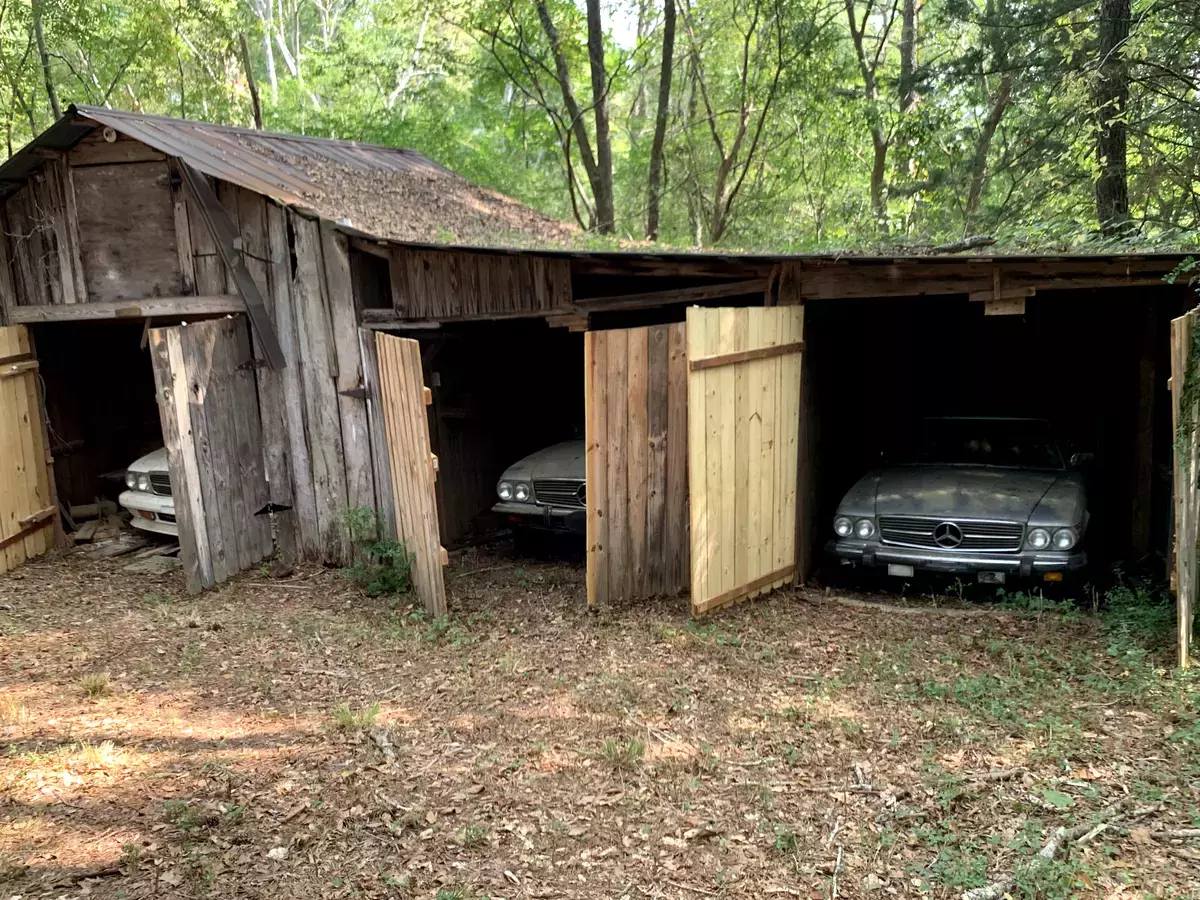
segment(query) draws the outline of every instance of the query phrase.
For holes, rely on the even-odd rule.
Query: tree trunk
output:
[[[888,147],[888,143],[880,130],[876,127],[872,132],[873,158],[870,179],[870,201],[872,214],[878,234],[886,237],[889,232],[888,213],[884,190]]]
[[[675,37],[676,13],[674,0],[664,0],[663,46],[654,134],[649,164],[646,235],[649,240],[657,240],[659,235],[659,225],[662,165],[665,137],[669,114],[670,93],[673,74],[673,61]]]
[[[898,81],[899,107],[901,113],[907,112],[916,101],[915,79],[916,63],[916,0],[903,0],[901,37],[899,49],[900,55],[900,69]]]
[[[256,130],[262,130],[264,126],[261,104],[257,84],[254,73],[248,42],[244,33],[238,35],[244,71],[250,96],[252,114]]]
[[[569,126],[579,150],[580,157],[592,191],[595,203],[598,208],[600,193],[598,168],[581,110],[576,99],[568,65],[562,49],[561,38],[550,16],[545,0],[537,0],[537,10],[541,24],[550,44],[555,64],[556,77],[570,121]],[[597,208],[596,219],[601,219]]]
[[[45,38],[42,16],[42,0],[34,0],[33,9],[33,20],[35,35],[46,91],[55,121],[61,118],[62,112],[60,101],[53,82],[50,59]]]
[[[1099,37],[1099,77],[1095,96],[1098,120],[1097,154],[1100,173],[1095,185],[1097,212],[1101,230],[1107,237],[1122,233],[1130,222],[1126,160],[1126,124],[1124,120],[1129,91],[1128,71],[1124,58],[1125,43],[1129,35],[1131,12],[1131,0],[1100,0]]]
[[[604,39],[599,0],[586,0],[587,16],[587,42],[590,67],[595,127],[597,166],[597,182],[594,189],[598,232],[611,233],[614,229],[613,171],[608,106],[608,83],[604,52]]]
[[[972,219],[978,208],[986,181],[988,156],[993,138],[1009,104],[1012,85],[1012,73],[1005,72],[990,105],[989,112],[978,135],[972,162],[970,183],[964,216],[964,234],[968,233]]]

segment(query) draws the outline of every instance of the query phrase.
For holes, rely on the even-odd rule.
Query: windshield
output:
[[[925,421],[923,437],[915,461],[920,464],[967,465],[1062,469],[1062,457],[1045,420],[979,419],[931,419]]]

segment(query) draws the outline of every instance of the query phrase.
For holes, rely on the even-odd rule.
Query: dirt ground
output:
[[[819,591],[785,593],[692,622],[682,600],[657,600],[588,615],[579,567],[470,553],[447,572],[451,617],[434,622],[404,605],[365,597],[334,571],[309,571],[281,581],[253,572],[209,595],[188,599],[179,576],[131,576],[114,561],[47,560],[0,579],[0,897],[402,897],[439,898],[952,897],[1015,873],[1011,897],[1200,898],[1200,682],[1169,669],[1170,634],[1142,629],[1137,617],[983,608],[964,613],[899,612],[845,605]],[[1046,865],[1027,867],[1060,826],[1078,838]]]

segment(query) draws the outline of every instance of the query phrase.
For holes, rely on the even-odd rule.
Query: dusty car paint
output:
[[[586,526],[586,510],[582,492],[585,486],[586,472],[585,441],[571,440],[558,443],[526,456],[506,469],[497,485],[501,482],[529,484],[533,492],[531,498],[525,501],[500,499],[492,508],[493,512],[504,515],[512,524],[533,528],[583,533]],[[569,503],[561,503],[538,495],[536,488],[538,481],[550,481],[568,485],[580,492],[578,498]]]

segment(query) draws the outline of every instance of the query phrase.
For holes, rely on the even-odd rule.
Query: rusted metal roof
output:
[[[385,147],[352,141],[271,132],[97,107],[72,105],[63,117],[0,167],[0,196],[16,189],[44,160],[41,150],[67,151],[99,126],[105,126],[168,155],[182,159],[202,173],[268,196],[284,204],[305,209],[378,238],[405,241],[477,244],[521,234],[552,244],[560,243],[575,229],[495,192],[479,187],[414,150]]]

